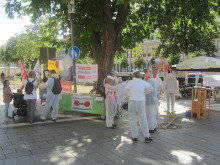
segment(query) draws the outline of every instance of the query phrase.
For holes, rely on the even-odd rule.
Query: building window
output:
[[[133,55],[132,57],[132,51],[130,53],[132,59]]]
[[[143,53],[143,57],[146,57],[146,53]]]
[[[127,58],[129,58],[129,51],[127,51]]]
[[[151,53],[148,53],[148,56],[151,56]]]
[[[131,69],[130,69],[132,73],[133,70],[133,66],[134,68],[133,63],[131,63]]]

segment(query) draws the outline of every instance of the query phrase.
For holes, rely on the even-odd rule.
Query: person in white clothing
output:
[[[154,133],[156,129],[156,115],[155,111],[156,111],[158,106],[157,102],[158,104],[157,93],[157,85],[156,81],[153,77],[153,76],[152,72],[145,70],[145,79],[153,88],[153,92],[150,93],[146,95],[146,102],[145,100],[146,107],[147,119],[149,128],[149,132],[152,133]]]
[[[116,111],[117,105],[117,97],[116,92],[118,89],[118,85],[116,86],[112,85],[114,84],[114,77],[110,76],[107,76],[106,82],[107,82],[105,86],[105,92],[106,96],[105,100],[106,110],[106,124],[107,128],[114,129],[118,126],[115,124],[114,123],[114,119]]]
[[[24,100],[26,100],[27,106],[27,116],[28,120],[30,123],[31,125],[34,121],[34,118],[36,109],[36,105],[37,95],[36,93],[37,83],[35,79],[36,76],[35,71],[29,71],[27,75],[28,77],[29,78],[25,79],[22,85],[20,92],[22,92],[22,89],[26,88],[27,83],[29,82],[33,84],[33,88],[31,94],[27,94],[25,90],[24,96]]]
[[[137,119],[138,119],[143,134],[145,138],[145,142],[148,143],[153,141],[153,140],[150,136],[148,125],[145,108],[145,94],[151,93],[153,91],[153,87],[147,82],[141,79],[141,75],[139,70],[135,70],[133,73],[133,79],[128,82],[125,87],[124,90],[125,97],[129,98],[128,104],[128,108],[129,118],[131,128],[132,136],[132,140],[133,142],[137,142],[138,140],[138,134]]]
[[[153,68],[152,71],[153,77],[156,81],[157,87],[157,98],[158,100],[156,105],[154,106],[156,106],[155,113],[155,119],[156,117],[155,122],[155,126],[154,133],[156,130],[157,122],[158,118],[159,106],[160,94],[163,89],[163,83],[162,79],[158,76],[158,70],[157,68]]]
[[[173,75],[171,70],[168,70],[168,75],[164,77],[164,82],[163,86],[166,98],[167,104],[167,109],[168,113],[170,113],[175,114],[174,108],[175,102],[175,94],[177,94],[178,93],[179,87],[178,83],[177,78]],[[170,103],[171,105],[171,110],[170,107]]]

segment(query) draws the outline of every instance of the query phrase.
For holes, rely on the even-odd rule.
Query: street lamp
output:
[[[68,19],[70,20],[71,28],[71,45],[74,46],[74,31],[73,22],[75,15],[75,7],[74,0],[71,0],[68,5]],[[76,63],[74,58],[73,63],[73,74],[74,88],[74,92],[77,93],[76,77]]]
[[[6,46],[3,47],[4,55],[4,62],[5,72],[5,76],[6,74]]]

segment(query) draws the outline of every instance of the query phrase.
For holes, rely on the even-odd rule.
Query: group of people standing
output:
[[[37,83],[35,71],[28,71],[27,76],[27,77],[23,82],[18,94],[21,94],[23,89],[24,89],[24,100],[26,100],[27,106],[27,115],[28,121],[29,121],[31,125],[34,121],[35,113],[37,109],[37,102],[36,104],[37,99],[37,95],[36,90],[38,86],[38,83]],[[44,85],[41,84],[42,80],[43,79],[39,78],[39,86],[41,86],[41,88],[46,88],[47,90],[47,96],[45,106],[42,112],[40,117],[41,121],[45,121],[46,117],[48,113],[52,106],[52,111],[51,115],[52,121],[56,121],[58,112],[58,108],[60,96],[60,94],[54,94],[52,91],[54,85],[55,79],[57,79],[58,78],[55,70],[48,70],[48,71],[47,75],[48,79],[44,84]],[[8,111],[10,103],[12,100],[12,95],[17,93],[12,93],[10,86],[9,80],[4,79],[3,83],[4,87],[3,88],[3,100],[5,104],[5,121],[8,121],[10,118],[9,114],[8,116]],[[31,90],[30,92],[27,90]]]
[[[148,70],[145,70],[145,77],[143,81],[141,74],[139,70],[135,70],[132,74],[133,77],[132,80],[128,81],[124,89],[124,93],[126,98],[128,98],[128,110],[130,126],[132,134],[132,141],[137,143],[138,139],[138,122],[145,139],[145,143],[149,143],[153,141],[151,137],[150,133],[155,133],[156,131],[158,115],[160,94],[163,90],[167,98],[167,109],[170,113],[170,101],[171,103],[171,113],[174,112],[175,92],[176,94],[178,84],[175,76],[170,72],[164,79],[164,83],[158,75],[158,72],[156,68],[153,68],[152,71]],[[106,79],[105,91],[106,97],[105,101],[106,113],[106,127],[114,129],[118,126],[114,122],[114,118],[116,114],[117,106],[117,98],[118,84],[114,85],[114,80],[115,80],[113,76],[109,75]]]

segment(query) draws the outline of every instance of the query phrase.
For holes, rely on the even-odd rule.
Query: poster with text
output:
[[[58,77],[59,75],[59,61],[49,60],[48,61],[48,69],[51,70],[55,70]]]
[[[98,81],[98,65],[96,64],[92,65],[82,64],[76,64],[76,81],[79,82],[87,82]]]
[[[72,107],[74,111],[87,112],[91,112],[93,111],[92,106],[93,108],[92,103],[92,97],[88,96],[72,96]]]

